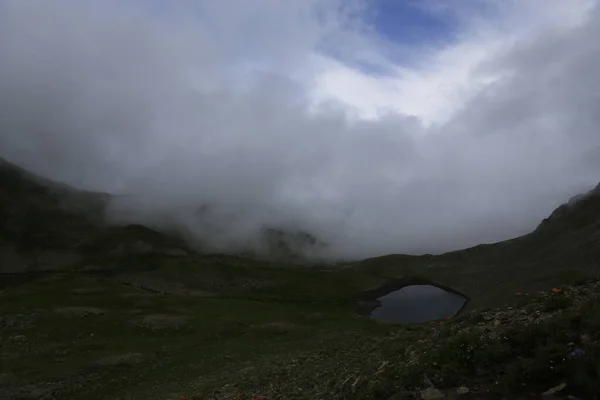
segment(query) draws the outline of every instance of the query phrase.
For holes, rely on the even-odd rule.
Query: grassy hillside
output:
[[[600,201],[597,191],[570,206],[559,209],[528,236],[437,256],[390,255],[342,265],[306,265],[219,254],[202,254],[192,251],[180,238],[141,226],[111,227],[101,225],[107,195],[82,192],[36,178],[14,166],[6,165],[0,169],[0,362],[0,399],[251,399],[368,399],[455,398],[468,389],[460,398],[537,398],[543,392],[564,383],[554,398],[598,399],[600,376],[600,321],[598,272]],[[357,302],[415,281],[430,281],[468,295],[468,310],[453,320],[408,326],[375,322],[357,313]]]
[[[64,249],[76,247],[86,236],[95,231],[102,219],[104,208],[108,199],[107,195],[76,190],[63,185],[45,180],[29,173],[18,167],[0,159],[0,236],[3,242],[10,242],[27,251],[33,250],[37,248],[56,249]]]
[[[469,309],[503,304],[511,298],[512,293],[537,290],[557,285],[579,283],[598,278],[600,273],[600,185],[574,204],[561,206],[539,225],[532,233],[499,243],[482,245],[437,256],[420,256],[392,255],[365,260],[358,264],[355,268],[388,277],[415,276],[426,277],[443,285],[452,287],[462,292],[472,299],[469,305]]]

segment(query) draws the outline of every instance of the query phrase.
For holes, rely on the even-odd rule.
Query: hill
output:
[[[182,239],[171,233],[164,234],[144,226],[110,226],[105,223],[105,214],[110,198],[109,194],[77,190],[66,185],[41,178],[19,167],[0,159],[0,272],[10,273],[58,270],[79,262],[84,258],[100,254],[124,252],[142,253],[147,252],[167,252],[187,247]]]
[[[553,389],[555,398],[599,398],[600,321],[598,272],[600,204],[598,188],[558,208],[530,234],[504,242],[479,246],[438,256],[390,255],[342,265],[315,265],[245,257],[241,255],[205,254],[188,247],[181,237],[139,225],[106,226],[102,219],[109,195],[84,192],[41,179],[5,162],[0,168],[0,310],[0,399],[249,399],[284,399],[539,398],[540,393]],[[451,288],[470,297],[467,310],[452,320],[413,325],[380,323],[355,313],[358,300],[382,294],[413,282],[427,282]],[[289,234],[273,230],[268,233],[274,246],[283,248]],[[291,234],[300,244],[317,242],[307,234]]]
[[[492,306],[502,304],[509,299],[512,293],[533,290],[538,290],[556,285],[581,282],[597,278],[600,271],[600,185],[587,193],[579,195],[559,207],[532,232],[523,236],[493,244],[485,244],[436,256],[427,255],[421,256],[391,255],[364,260],[355,267],[374,274],[391,278],[397,278],[405,276],[420,276],[460,291],[473,299],[468,308]]]

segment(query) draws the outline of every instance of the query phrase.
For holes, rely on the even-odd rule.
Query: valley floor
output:
[[[383,278],[353,269],[301,268],[250,262],[227,256],[180,257],[133,256],[101,261],[88,260],[66,271],[30,275],[28,281],[2,276],[5,285],[0,293],[0,399],[129,399],[133,400],[218,399],[338,399],[537,398],[553,387],[557,393],[542,398],[594,400],[600,391],[600,282],[588,282],[530,293],[509,293],[515,298],[503,308],[471,311],[450,320],[407,326],[376,322],[354,312],[358,293],[383,283]]]

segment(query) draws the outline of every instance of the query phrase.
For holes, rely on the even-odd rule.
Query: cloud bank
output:
[[[440,252],[509,238],[532,230],[539,221],[574,194],[588,190],[600,181],[600,11],[597,1],[524,0],[514,1],[475,0],[449,10],[438,0],[420,3],[432,13],[458,19],[460,28],[450,39],[415,46],[380,35],[372,20],[377,0],[220,1],[4,0],[0,4],[0,156],[48,177],[80,187],[115,193],[114,216],[180,227],[220,250],[234,250],[254,243],[262,227],[309,231],[329,244],[328,255],[338,257],[365,257],[388,253]]]

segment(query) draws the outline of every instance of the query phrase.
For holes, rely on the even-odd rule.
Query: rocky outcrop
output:
[[[577,195],[571,198],[567,203],[563,204],[553,211],[549,217],[543,220],[537,229],[539,230],[553,225],[553,223],[559,222],[569,222],[569,220],[579,220],[585,218],[592,222],[600,220],[600,183],[595,188],[585,193]]]

